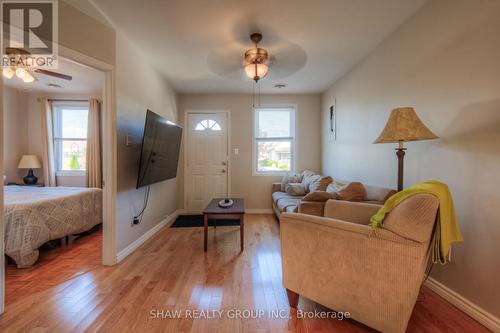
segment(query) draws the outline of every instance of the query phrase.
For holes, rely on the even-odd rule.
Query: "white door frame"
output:
[[[224,114],[226,117],[227,139],[227,155],[228,159],[227,164],[227,195],[231,197],[231,171],[232,167],[230,146],[231,148],[231,115],[230,110],[186,110],[184,116],[184,128],[186,133],[184,141],[184,148],[183,157],[184,161],[183,165],[184,181],[184,196],[183,200],[184,204],[184,211],[187,213],[200,213],[197,211],[188,211],[188,188],[186,178],[187,180],[187,164],[188,160],[187,156],[188,140],[188,135],[189,131],[188,124],[188,118],[189,114]]]
[[[105,78],[102,95],[102,128],[103,184],[103,236],[102,259],[103,265],[110,266],[115,265],[117,261],[116,230],[116,205],[117,183],[117,169],[116,165],[117,161],[116,114],[115,75],[115,66],[106,63],[73,50],[63,46],[59,46],[59,55],[67,59],[103,72],[105,74]]]
[[[117,264],[116,231],[116,213],[117,171],[116,164],[117,158],[116,127],[116,106],[115,83],[115,66],[78,52],[63,46],[59,44],[59,56],[71,61],[99,70],[105,74],[105,80],[103,89],[102,104],[103,119],[102,128],[103,149],[102,153],[103,159],[103,179],[104,183],[103,192],[103,248],[102,261],[103,265],[111,266]],[[0,246],[0,314],[4,313],[5,277],[4,254],[4,236],[5,230],[4,221],[3,180],[0,184]],[[3,91],[0,94],[1,98],[0,113],[0,133],[3,138]],[[0,167],[1,173],[3,176],[3,143],[0,149]],[[3,90],[3,78],[0,87]]]

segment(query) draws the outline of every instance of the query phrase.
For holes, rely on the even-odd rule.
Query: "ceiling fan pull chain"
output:
[[[253,80],[252,85],[252,107],[254,108],[256,107],[255,102],[255,84],[256,84]]]
[[[261,88],[260,81],[257,82],[258,88],[258,105],[260,108],[261,104]]]

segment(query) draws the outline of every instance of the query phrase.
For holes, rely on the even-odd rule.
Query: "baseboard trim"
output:
[[[273,214],[273,210],[271,209],[245,209],[245,213],[248,214]]]
[[[171,214],[161,221],[155,226],[133,242],[124,249],[117,253],[117,264],[123,260],[132,253],[149,239],[164,227],[172,224],[175,220],[181,213],[181,210],[176,210]]]
[[[431,277],[426,280],[425,285],[430,289],[458,308],[483,325],[494,332],[500,332],[500,319],[478,306],[462,296]]]

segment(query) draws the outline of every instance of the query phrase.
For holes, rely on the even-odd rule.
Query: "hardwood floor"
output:
[[[332,319],[299,319],[293,316],[288,318],[289,310],[286,293],[281,284],[281,269],[278,225],[272,215],[246,215],[245,220],[245,251],[239,252],[239,227],[222,227],[209,231],[209,252],[203,253],[203,228],[165,228],[115,268],[95,265],[95,254],[101,255],[99,235],[75,245],[75,249],[67,248],[59,253],[65,263],[49,264],[49,258],[41,258],[41,262],[25,274],[9,268],[7,272],[7,297],[6,312],[0,318],[0,332],[95,332],[297,332],[369,332],[373,330],[353,321]],[[485,328],[429,290],[424,288],[419,298],[407,332],[489,332]],[[282,310],[283,318],[273,319],[268,317],[231,319],[227,317],[232,309]],[[226,310],[221,319],[193,318],[193,310]],[[154,318],[150,312],[157,311],[182,310],[180,318]],[[306,310],[326,310],[320,306],[301,297],[298,308]],[[71,261],[83,264],[84,269],[72,268]]]
[[[39,259],[33,267],[22,269],[18,269],[14,263],[10,264],[6,266],[5,277],[6,285],[5,302],[7,306],[15,301],[34,293],[46,290],[50,288],[58,285],[72,278],[100,267],[102,260],[102,230],[86,235],[75,240],[68,246],[64,245],[47,251],[40,251]]]

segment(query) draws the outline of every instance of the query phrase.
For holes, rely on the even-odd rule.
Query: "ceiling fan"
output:
[[[50,76],[65,80],[72,81],[72,76],[43,69],[37,68],[26,67],[21,65],[22,66],[14,66],[4,67],[2,71],[3,76],[8,79],[11,79],[14,75],[26,83],[31,83],[37,80],[36,76],[34,74],[38,74]],[[30,53],[24,50],[16,48],[7,48],[6,53],[11,57],[13,57],[20,61],[13,61],[16,63],[23,63],[22,59],[23,57],[31,55]]]
[[[270,82],[288,77],[297,72],[306,64],[307,59],[307,55],[304,49],[295,43],[271,32],[261,33],[260,29],[248,27],[237,33],[230,40],[215,47],[209,53],[207,59],[207,64],[211,71],[217,75],[224,78],[240,81],[250,78],[255,81],[255,68],[256,62],[259,75],[259,81],[264,77]],[[249,50],[249,34],[250,40],[254,45]],[[263,46],[259,46],[262,42]]]

